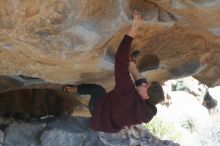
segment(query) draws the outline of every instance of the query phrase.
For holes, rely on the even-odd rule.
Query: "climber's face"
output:
[[[139,94],[143,100],[145,100],[149,99],[148,92],[147,94],[147,89],[148,89],[150,85],[146,83],[142,83],[141,85],[136,87],[136,89]]]

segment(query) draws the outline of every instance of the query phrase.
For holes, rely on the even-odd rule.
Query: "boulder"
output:
[[[52,0],[48,1],[25,1],[0,1],[0,55],[1,59],[0,64],[0,75],[6,75],[7,79],[10,83],[5,85],[1,85],[1,91],[5,90],[9,85],[12,88],[25,86],[24,79],[12,83],[10,79],[17,75],[39,78],[36,82],[31,79],[27,81],[29,84],[45,82],[48,83],[70,83],[75,84],[85,82],[100,83],[110,90],[114,84],[114,67],[112,63],[108,58],[114,57],[118,45],[124,34],[127,32],[132,20],[132,10],[138,10],[143,16],[144,22],[139,32],[132,45],[131,50],[140,50],[143,54],[137,61],[138,67],[151,69],[151,71],[145,71],[145,76],[152,80],[163,82],[170,79],[188,76],[194,76],[202,82],[210,86],[215,85],[219,85],[220,63],[218,55],[219,53],[219,29],[218,22],[220,21],[219,12],[220,3],[216,0],[173,0],[169,1],[145,0],[104,1],[86,0],[69,0],[57,2]],[[149,64],[148,55],[157,57],[160,62],[157,68],[148,67]],[[149,63],[154,65],[154,62]]]
[[[143,146],[179,146],[179,144],[173,142],[168,140],[161,140],[154,136],[145,128],[141,125],[131,126],[130,128],[126,127],[117,133],[110,133],[98,132],[91,129],[89,122],[89,118],[82,117],[60,116],[55,118],[46,118],[42,120],[32,120],[28,122],[15,121],[9,124],[7,128],[6,128],[3,133],[0,129],[0,145],[21,146],[39,146],[37,145],[46,146],[61,146],[78,145],[89,146],[93,145],[100,146],[122,146],[126,145],[130,146],[134,146],[138,145]]]

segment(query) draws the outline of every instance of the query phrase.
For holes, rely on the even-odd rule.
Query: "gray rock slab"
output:
[[[89,118],[77,117],[62,117],[56,119],[48,124],[47,128],[45,130],[42,134],[40,139],[41,141],[41,145],[44,146],[73,146],[77,145],[82,146],[80,145],[87,146],[126,146],[138,146],[136,145],[143,146],[179,146],[179,144],[176,144],[171,141],[163,141],[153,136],[147,129],[140,125],[135,126],[131,126],[130,128],[127,127],[117,133],[111,133],[97,132],[91,129],[89,125]]]
[[[99,139],[97,132],[96,132],[92,130],[91,129],[89,125],[89,118],[73,117],[60,117],[49,123],[46,129],[42,134],[40,139],[41,141],[41,145],[44,146],[52,146],[50,145],[57,146],[75,146],[75,145],[79,146],[84,145],[82,146],[86,146],[97,145],[95,146],[105,145]]]
[[[4,135],[4,133],[1,129],[0,131],[0,146],[3,145]]]
[[[44,131],[42,135],[41,136],[41,145],[44,146],[73,146],[77,145],[78,146],[85,145],[84,142],[86,141],[88,134],[84,132],[75,132],[77,133],[71,132],[73,133],[64,130],[58,129],[53,129],[55,130],[50,130]]]
[[[11,124],[6,128],[5,133],[4,145],[15,146],[36,146],[38,145],[38,141],[40,137],[42,131],[46,126],[46,124],[38,124],[30,123],[16,122]]]

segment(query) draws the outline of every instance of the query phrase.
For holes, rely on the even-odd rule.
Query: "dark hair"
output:
[[[149,99],[146,100],[146,102],[148,102],[150,104],[155,105],[164,100],[164,94],[162,86],[157,82],[152,82],[151,85],[147,90],[148,96],[149,94]]]

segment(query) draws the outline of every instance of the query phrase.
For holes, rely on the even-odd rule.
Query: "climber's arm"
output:
[[[138,28],[142,25],[143,21],[142,16],[136,11],[134,11],[133,14],[134,19],[133,19],[131,28],[130,29],[127,33],[127,35],[133,38],[135,38],[137,34],[138,30]]]
[[[115,80],[116,84],[115,89],[118,93],[126,93],[130,90],[134,89],[135,87],[131,78],[129,70],[129,55],[131,43],[134,37],[136,36],[138,29],[140,26],[142,22],[142,19],[140,14],[136,12],[133,13],[134,19],[132,25],[130,29],[124,37],[120,44],[118,49],[116,53],[115,60]]]
[[[132,61],[130,61],[129,66],[129,70],[132,76],[135,81],[139,79],[142,79],[143,77],[139,71],[138,70],[136,64]]]

